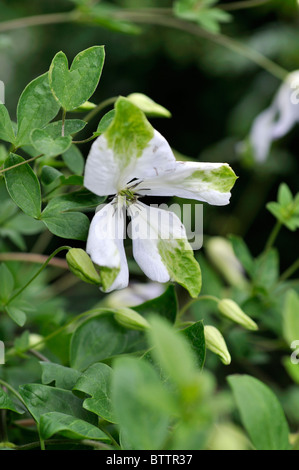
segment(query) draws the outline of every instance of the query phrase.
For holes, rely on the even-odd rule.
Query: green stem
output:
[[[10,167],[0,170],[0,174],[1,174],[15,168],[20,166],[31,162],[34,161],[39,158],[43,156],[45,154],[40,154],[40,155],[33,157],[29,159],[25,160]]]
[[[220,8],[227,11],[231,11],[256,7],[258,7],[270,2],[272,0],[243,0],[243,1],[231,3],[232,4],[222,5],[217,5],[217,8]]]
[[[4,380],[0,379],[0,385],[2,385],[3,386],[18,398],[18,399],[26,408],[27,409],[26,403],[24,401],[21,395],[11,386],[6,382]]]
[[[213,34],[201,28],[194,23],[188,22],[172,16],[149,14],[145,14],[141,11],[132,15],[131,15],[129,11],[119,11],[114,14],[115,18],[130,20],[137,23],[154,24],[177,29],[211,41],[217,44],[227,48],[247,58],[280,80],[284,81],[289,72],[284,69],[269,59],[259,52],[250,48],[244,44],[237,41],[222,34]]]
[[[286,280],[287,279],[293,275],[299,268],[299,257],[285,272],[281,275],[279,280],[282,281]]]
[[[41,264],[45,263],[48,259],[47,255],[43,255],[32,253],[22,253],[0,253],[0,262],[11,261],[22,261],[32,263]],[[52,258],[48,263],[49,265],[57,267],[63,269],[68,269],[68,265],[66,261],[58,258]]]
[[[192,305],[199,301],[205,300],[209,300],[213,301],[217,303],[221,300],[216,297],[211,295],[203,295],[195,299],[192,299],[183,306],[179,312],[178,317],[179,318],[181,318]]]
[[[272,247],[273,246],[278,235],[282,226],[282,223],[278,221],[277,221],[267,241],[265,248],[265,252],[267,253]]]
[[[99,308],[97,309],[93,309],[82,313],[73,318],[68,322],[53,332],[43,338],[34,344],[24,349],[20,350],[17,351],[18,355],[20,353],[25,353],[30,349],[36,349],[37,347],[42,345],[46,343],[53,338],[64,331],[64,330],[69,328],[69,326],[83,318],[87,316],[91,316],[95,314],[97,314],[103,311],[108,312],[110,311],[113,312],[111,309],[104,308]],[[16,352],[14,348],[11,348],[6,354],[6,358],[15,355]]]
[[[90,137],[81,141],[74,141],[71,143],[79,145],[82,144],[87,143],[95,139],[98,136],[94,136],[94,135]]]
[[[10,303],[24,291],[39,275],[45,268],[48,265],[52,258],[53,258],[60,252],[64,250],[68,250],[72,247],[67,246],[63,246],[55,250],[47,259],[43,264],[41,267],[33,277],[22,287],[8,300],[4,306],[6,306]]]
[[[85,116],[84,121],[89,122],[100,112],[105,108],[115,103],[115,101],[119,98],[117,97],[112,97],[105,100],[100,103]]]
[[[0,33],[12,30],[35,26],[47,25],[61,23],[66,23],[75,21],[80,18],[80,14],[76,11],[72,11],[70,12],[66,12],[50,14],[30,16],[31,17],[26,17],[10,20],[0,23]]]

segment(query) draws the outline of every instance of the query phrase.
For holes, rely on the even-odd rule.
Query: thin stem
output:
[[[243,0],[245,1],[235,2],[230,4],[224,5],[217,5],[217,9],[218,8],[228,11],[231,11],[256,7],[261,6],[265,4],[270,2],[272,0]]]
[[[105,108],[115,103],[115,101],[119,98],[117,97],[112,97],[105,100],[100,103],[85,116],[84,121],[89,122],[101,111]]]
[[[95,441],[87,439],[80,440],[66,439],[54,439],[50,440],[45,440],[44,442],[47,446],[52,445],[63,444],[67,444],[84,445],[100,449],[106,450],[110,450],[112,448],[111,447],[99,441]],[[37,441],[14,447],[15,450],[29,450],[40,447],[40,441]]]
[[[79,145],[82,144],[90,142],[90,141],[95,139],[97,136],[92,135],[92,136],[88,138],[81,141],[74,141],[71,143]]]
[[[277,221],[268,239],[265,247],[265,251],[266,253],[271,249],[274,244],[277,237],[282,226],[282,223],[278,221]]]
[[[286,280],[287,279],[293,275],[299,268],[299,257],[285,272],[281,275],[279,280],[282,281]]]
[[[24,401],[22,397],[11,385],[4,381],[5,380],[0,379],[0,385],[4,386],[4,387],[17,397],[18,399],[26,408],[27,409],[26,403]]]
[[[284,69],[269,59],[259,52],[250,48],[244,44],[237,41],[222,34],[214,34],[207,31],[192,23],[170,16],[163,15],[145,14],[141,11],[132,15],[126,11],[120,11],[113,14],[115,18],[126,19],[138,23],[143,23],[159,25],[178,29],[194,35],[211,41],[217,44],[227,48],[247,58],[267,71],[280,80],[285,80],[285,79],[289,72]]]
[[[48,259],[47,255],[43,255],[31,253],[0,253],[0,262],[11,261],[22,261],[32,263],[40,264],[44,264]],[[66,261],[58,258],[52,258],[48,263],[49,265],[57,267],[63,269],[68,269],[68,265]]]
[[[0,23],[0,33],[12,30],[35,26],[46,25],[61,23],[66,23],[75,21],[79,19],[80,15],[77,11],[73,11],[69,12],[66,12],[50,14],[30,16],[31,17],[26,17],[10,20]]]
[[[33,157],[29,159],[25,160],[10,167],[0,170],[0,174],[1,174],[15,168],[20,166],[31,162],[34,161],[39,158],[43,156],[45,154],[40,154],[40,155]]]
[[[43,345],[56,336],[61,333],[71,325],[74,323],[87,316],[92,316],[92,315],[100,313],[102,311],[108,312],[111,309],[104,308],[106,309],[100,308],[96,309],[93,309],[82,313],[73,318],[68,322],[53,332],[43,338],[34,344],[27,348],[20,350],[18,350],[18,353],[25,353],[30,349],[35,349],[39,346]],[[14,355],[16,351],[12,347],[6,354],[6,358]]]
[[[68,246],[64,246],[55,250],[47,259],[43,264],[41,267],[33,277],[22,287],[6,302],[5,306],[6,306],[22,293],[38,276],[49,263],[51,259],[55,257],[55,255],[64,250],[68,250],[71,248]]]
[[[221,300],[216,297],[211,295],[203,295],[197,298],[193,299],[192,299],[183,306],[179,312],[178,317],[181,318],[188,309],[195,303],[199,301],[205,300],[209,300],[213,301],[217,303]]]

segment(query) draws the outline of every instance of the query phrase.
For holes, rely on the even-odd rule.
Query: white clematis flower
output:
[[[250,134],[250,141],[253,148],[254,154],[257,161],[262,162],[266,159],[269,153],[272,142],[286,135],[299,120],[299,70],[289,74],[279,89],[270,107],[261,113],[255,120],[252,126]]]
[[[131,218],[130,231],[133,247],[133,256],[140,267],[152,281],[163,282],[174,280],[187,288],[191,295],[196,297],[200,291],[201,281],[200,269],[187,240],[185,229],[180,220],[174,213],[145,205],[137,199],[142,196],[178,196],[219,205],[229,204],[230,191],[237,177],[227,164],[215,163],[177,162],[169,145],[163,136],[152,127],[141,110],[125,98],[118,98],[115,107],[115,118],[106,131],[93,143],[86,162],[84,178],[85,187],[99,196],[114,196],[113,200],[99,209],[91,222],[86,249],[93,262],[99,266],[102,280],[102,289],[107,292],[128,287],[129,273],[124,247],[125,226],[126,214]]]

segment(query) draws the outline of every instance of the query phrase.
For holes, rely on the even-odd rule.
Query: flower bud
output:
[[[247,285],[247,281],[245,277],[244,270],[241,264],[235,255],[232,246],[230,242],[224,238],[220,237],[212,237],[207,241],[205,246],[208,257],[216,268],[230,285],[242,288]]]
[[[258,328],[257,324],[248,316],[244,313],[238,305],[233,300],[229,299],[224,299],[218,302],[218,309],[221,314],[233,321],[239,324],[245,328],[251,330],[257,330]]]
[[[142,110],[147,116],[152,117],[164,117],[168,118],[171,117],[171,113],[165,108],[162,106],[158,104],[150,98],[143,94],[139,93],[134,93],[127,96],[127,99]]]
[[[73,112],[83,112],[81,113],[87,112],[95,108],[96,106],[95,104],[89,101],[87,101],[80,106],[72,111]]]
[[[144,330],[149,328],[150,326],[146,319],[139,314],[135,311],[131,309],[127,308],[121,308],[123,309],[119,309],[115,310],[114,315],[116,320],[122,325],[127,328],[139,330]]]
[[[66,259],[70,269],[75,275],[85,282],[98,285],[101,284],[101,279],[92,262],[90,258],[87,253],[83,250],[78,248],[71,248],[66,255]]]
[[[222,335],[218,329],[210,325],[206,325],[208,326],[204,326],[204,331],[206,347],[208,349],[220,357],[221,361],[226,365],[229,365],[231,362],[231,357],[224,339]]]

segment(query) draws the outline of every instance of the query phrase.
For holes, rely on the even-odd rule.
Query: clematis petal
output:
[[[270,107],[258,115],[254,121],[251,130],[249,138],[252,146],[255,157],[258,162],[262,162],[266,160],[273,140],[273,123],[277,112],[275,107]]]
[[[227,163],[182,162],[176,162],[175,166],[155,177],[142,182],[134,189],[140,195],[163,196],[174,196],[202,201],[215,205],[224,205],[229,203],[231,194],[230,191],[234,184],[236,179],[236,175]]]
[[[187,240],[185,228],[178,217],[173,213],[154,207],[147,206],[142,203],[138,202],[128,206],[128,213],[131,218],[131,237],[133,240],[133,255],[137,263],[143,271],[151,280],[161,282],[166,282],[170,280],[176,281],[187,289],[191,296],[195,297],[199,294],[201,287],[201,274],[199,266],[194,257],[193,252]]]
[[[116,198],[110,203],[105,205],[97,212],[92,221],[90,226],[86,250],[93,262],[100,267],[100,274],[104,291],[109,292],[112,290],[127,287],[129,278],[128,269],[123,240],[124,236],[124,232],[125,214],[123,202],[120,198]]]
[[[281,86],[274,100],[273,106],[276,107],[277,112],[278,116],[277,120],[273,123],[272,134],[273,139],[277,139],[282,137],[288,133],[299,119],[299,107],[298,96],[296,100],[296,93],[298,93],[299,83],[299,72],[294,72],[288,75],[286,80]]]
[[[92,145],[86,161],[84,176],[84,186],[91,191],[99,196],[105,196],[115,194],[117,193],[118,182],[120,178],[121,171],[112,149],[108,147],[108,142],[104,135],[98,137]]]

